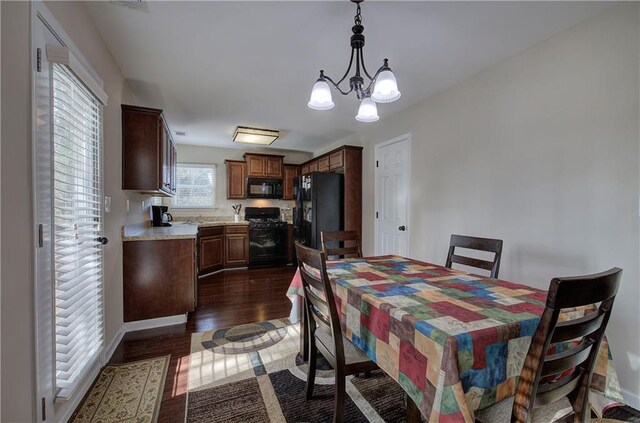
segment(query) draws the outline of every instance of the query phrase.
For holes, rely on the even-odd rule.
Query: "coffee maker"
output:
[[[152,210],[152,226],[156,227],[169,226],[173,226],[169,223],[172,219],[171,214],[167,212],[168,208],[167,206],[156,206],[151,206]]]

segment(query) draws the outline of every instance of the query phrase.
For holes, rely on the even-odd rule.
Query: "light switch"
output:
[[[126,212],[128,213],[130,209],[130,204],[128,198],[126,201]]]
[[[105,196],[104,203],[104,208],[106,213],[109,213],[111,210],[111,197],[107,196]]]

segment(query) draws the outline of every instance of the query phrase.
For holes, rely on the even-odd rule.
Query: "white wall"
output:
[[[242,215],[246,206],[262,207],[277,207],[284,208],[283,217],[288,219],[290,212],[286,209],[294,206],[294,201],[280,200],[252,199],[244,200],[227,200],[227,181],[225,160],[243,160],[244,150],[238,149],[177,144],[178,163],[211,164],[216,164],[216,209],[202,210],[170,210],[174,216],[189,216],[193,215],[212,216],[233,216],[232,204],[243,204]],[[280,154],[284,156],[284,163],[291,164],[300,164],[310,159],[313,155],[304,152],[284,150],[257,150],[251,149],[252,153]],[[170,205],[170,199],[164,203]]]
[[[2,375],[2,415],[0,420],[10,422],[33,422],[35,387],[33,335],[32,274],[31,270],[32,258],[31,243],[32,229],[29,221],[31,185],[29,167],[30,138],[29,125],[30,90],[29,85],[29,4],[20,2],[1,2],[1,39],[2,68],[0,73],[2,102],[5,106],[2,111],[1,197],[2,209],[1,229],[2,233],[1,306],[2,342],[1,349]]]
[[[2,213],[2,274],[1,318],[2,326],[2,414],[0,420],[4,422],[24,422],[35,421],[35,391],[33,281],[32,223],[30,146],[31,142],[30,87],[30,21],[29,2],[2,2],[2,70],[1,75],[3,112],[2,117],[2,182],[1,191]],[[109,97],[109,103],[104,112],[105,166],[105,194],[112,197],[112,212],[105,215],[105,234],[111,240],[105,248],[105,338],[108,345],[122,325],[122,247],[120,229],[123,224],[140,220],[146,217],[145,209],[150,205],[148,197],[122,192],[121,187],[121,129],[120,102],[135,103],[135,98],[103,41],[81,3],[65,2],[47,2],[47,6],[104,81],[104,88]],[[131,199],[131,209],[127,214],[125,202]],[[145,208],[140,204],[146,199]]]
[[[437,263],[444,263],[450,234],[455,233],[502,238],[505,243],[501,277],[546,289],[552,277],[595,272],[618,266],[625,270],[608,333],[622,387],[637,397],[640,393],[639,234],[639,89],[639,5],[619,5],[593,19],[580,24],[394,116],[386,117],[349,138],[335,144],[364,144],[363,175],[363,240],[365,254],[373,254],[374,202],[374,144],[411,132],[413,138],[412,185],[411,257]]]

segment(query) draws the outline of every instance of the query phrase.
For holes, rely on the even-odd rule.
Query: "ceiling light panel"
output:
[[[279,136],[279,131],[246,127],[239,126],[234,133],[233,142],[253,144],[264,145],[271,145]]]

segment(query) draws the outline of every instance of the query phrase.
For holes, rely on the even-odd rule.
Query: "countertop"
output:
[[[230,225],[247,225],[250,223],[246,221],[236,222],[232,219],[204,221],[193,221],[184,220],[172,222],[172,226],[168,227],[156,227],[150,226],[150,221],[122,226],[122,241],[129,241],[154,240],[183,239],[196,239],[199,227],[210,227]]]

